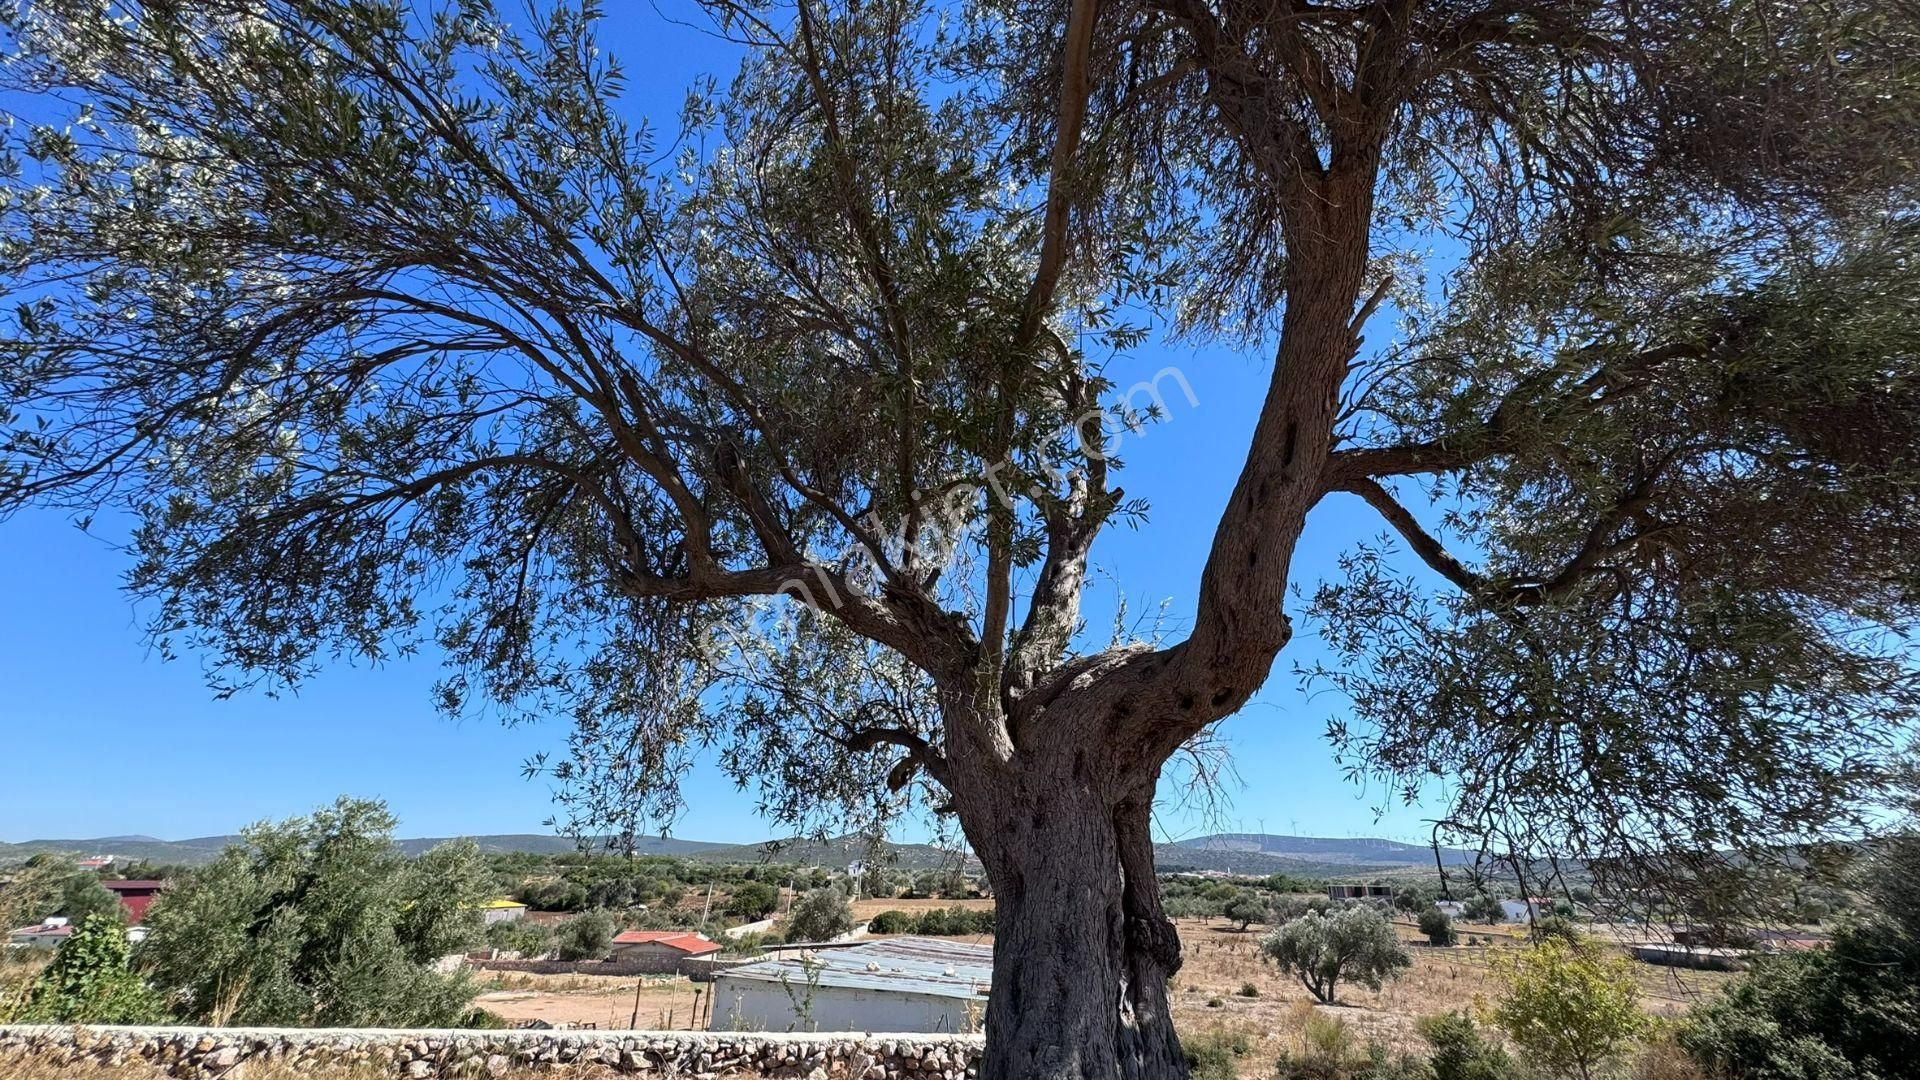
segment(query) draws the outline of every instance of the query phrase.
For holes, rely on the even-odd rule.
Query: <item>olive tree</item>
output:
[[[1334,1004],[1341,980],[1360,983],[1378,991],[1388,978],[1413,964],[1410,954],[1398,938],[1390,921],[1372,906],[1356,905],[1330,914],[1308,913],[1281,926],[1261,939],[1261,954],[1295,977],[1322,1003]]]
[[[144,922],[152,934],[140,947],[135,961],[181,1020],[205,1025],[446,1027],[464,1017],[477,988],[464,972],[442,973],[437,962],[483,940],[481,907],[493,882],[472,841],[449,842],[411,860],[401,855],[393,842],[394,819],[379,802],[345,798],[308,816],[250,826],[211,863],[178,880],[155,901]]]
[[[810,890],[797,899],[780,926],[786,940],[800,942],[828,942],[853,930],[854,917],[846,894],[833,886]]]
[[[1307,614],[1331,651],[1307,672],[1351,699],[1331,731],[1350,768],[1418,791],[1444,777],[1443,832],[1528,870],[1559,857],[1633,884],[1770,860],[1857,822],[1876,786],[1882,739],[1912,719],[1917,695],[1899,637],[1916,610],[1916,236],[1912,221],[1920,33],[1907,3],[1626,0],[708,0],[701,6],[742,57],[732,81],[699,83],[673,131],[629,114],[621,68],[595,44],[593,7],[387,0],[9,0],[0,256],[12,305],[0,359],[0,505],[133,513],[131,588],[150,600],[157,645],[205,657],[221,690],[293,684],[324,663],[436,649],[452,666],[437,696],[446,711],[572,719],[568,751],[549,760],[571,824],[629,833],[673,811],[692,747],[711,746],[783,825],[879,829],[915,795],[950,813],[983,863],[999,912],[985,1077],[1183,1076],[1165,990],[1181,954],[1154,879],[1150,815],[1162,767],[1258,691]],[[1081,629],[1095,541],[1148,509],[1123,489],[1117,443],[1190,397],[1184,370],[1119,387],[1105,359],[1164,334],[1268,356],[1269,383],[1178,636],[1106,641]],[[1313,509],[1337,498],[1377,511],[1384,531],[1316,588],[1292,566]]]

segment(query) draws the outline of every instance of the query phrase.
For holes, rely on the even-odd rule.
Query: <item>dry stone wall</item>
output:
[[[0,1027],[0,1059],[11,1053],[66,1062],[148,1062],[183,1080],[244,1080],[249,1062],[272,1062],[294,1072],[360,1067],[407,1080],[460,1077],[482,1080],[531,1070],[556,1074],[610,1070],[649,1078],[763,1077],[808,1080],[961,1080],[976,1076],[983,1043],[980,1036],[919,1034],[885,1035],[729,1033],[718,1032],[413,1030],[30,1026]]]

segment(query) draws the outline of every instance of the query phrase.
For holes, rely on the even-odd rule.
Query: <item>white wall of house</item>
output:
[[[1528,901],[1520,900],[1502,900],[1501,905],[1505,921],[1518,923],[1532,921],[1536,918],[1542,918],[1551,913],[1550,911],[1536,911],[1533,904]]]
[[[715,977],[712,1031],[916,1032],[967,1033],[978,1031],[985,1001],[912,992],[828,986],[808,987],[800,981],[786,985],[755,979],[731,978],[723,974]]]

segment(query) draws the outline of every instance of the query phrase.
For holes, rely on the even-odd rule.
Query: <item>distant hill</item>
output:
[[[1188,855],[1202,851],[1224,855],[1266,855],[1328,865],[1355,865],[1363,867],[1433,867],[1435,850],[1423,844],[1410,844],[1377,838],[1335,838],[1331,836],[1276,836],[1270,832],[1216,832],[1210,836],[1202,836],[1163,846]],[[1473,862],[1473,852],[1442,846],[1439,857],[1449,865]]]
[[[79,856],[110,855],[124,862],[144,860],[164,864],[199,865],[212,861],[224,847],[241,839],[236,834],[169,841],[143,836],[128,836],[79,839],[42,839],[0,844],[0,864],[17,862],[42,852]],[[526,852],[536,854],[551,854],[577,851],[579,846],[574,839],[541,834],[502,834],[469,837],[486,853]],[[740,850],[739,846],[657,836],[636,837],[635,854],[703,858],[707,852]],[[404,854],[416,857],[453,837],[401,839],[396,843]]]
[[[1255,876],[1283,872],[1306,878],[1428,869],[1435,863],[1432,848],[1375,838],[1322,838],[1261,834],[1221,833],[1156,846],[1156,862],[1165,871],[1221,871]],[[717,863],[781,862],[809,865],[843,866],[866,857],[865,843],[850,837],[826,842],[796,841],[741,845],[644,835],[635,841],[637,855],[666,855]],[[80,856],[112,855],[122,860],[195,865],[211,861],[223,847],[239,838],[227,835],[168,841],[140,835],[82,839],[48,839],[0,844],[0,863],[17,862],[42,851]],[[575,839],[543,834],[496,834],[469,837],[486,853],[555,854],[579,850]],[[928,844],[888,844],[891,865],[909,869],[935,869],[954,865],[954,854]],[[403,853],[414,857],[452,838],[406,838],[397,842]],[[1471,861],[1467,852],[1443,848],[1442,856],[1450,865]],[[967,869],[978,868],[977,859],[967,858]]]

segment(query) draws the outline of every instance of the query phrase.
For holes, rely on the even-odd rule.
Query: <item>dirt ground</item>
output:
[[[1257,924],[1243,932],[1218,920],[1178,920],[1186,960],[1173,983],[1175,1024],[1187,1036],[1218,1030],[1247,1035],[1256,1049],[1244,1059],[1248,1076],[1265,1074],[1281,1051],[1299,1052],[1305,1017],[1316,1011],[1339,1018],[1350,1027],[1358,1046],[1377,1039],[1396,1051],[1425,1051],[1413,1025],[1420,1016],[1469,1008],[1499,993],[1487,961],[1492,952],[1521,945],[1525,934],[1508,928],[1456,924],[1462,938],[1493,939],[1495,945],[1430,947],[1411,922],[1396,925],[1412,954],[1414,966],[1376,993],[1362,986],[1342,985],[1337,1006],[1319,1005],[1298,981],[1260,959],[1258,943],[1266,928]],[[1734,977],[1727,973],[1635,965],[1643,1008],[1656,1015],[1678,1015]],[[1242,993],[1249,986],[1256,996]]]
[[[956,906],[974,910],[992,910],[995,902],[990,898],[983,898],[960,900],[879,898],[854,901],[852,907],[856,921],[865,921],[884,911],[897,910],[913,913],[929,910],[946,910]]]
[[[706,1030],[710,984],[697,984],[683,977],[659,976],[629,977],[495,973],[486,979],[487,988],[474,1004],[512,1024],[518,1021],[542,1020],[556,1027],[597,1029]]]
[[[1498,993],[1487,962],[1492,952],[1521,945],[1525,934],[1511,928],[1459,925],[1460,935],[1495,943],[1437,949],[1426,944],[1410,921],[1396,926],[1413,953],[1414,967],[1376,993],[1360,986],[1342,986],[1338,1006],[1317,1005],[1302,985],[1259,958],[1258,942],[1267,928],[1257,924],[1244,932],[1219,920],[1186,919],[1178,922],[1186,959],[1173,984],[1175,1021],[1186,1036],[1220,1030],[1247,1035],[1255,1049],[1243,1059],[1248,1076],[1265,1075],[1282,1050],[1299,1051],[1305,1017],[1316,1011],[1337,1017],[1349,1026],[1357,1046],[1376,1039],[1396,1050],[1424,1050],[1413,1024],[1423,1015],[1467,1008]],[[477,1004],[509,1021],[537,1019],[560,1025],[626,1028],[632,1020],[638,986],[640,1028],[705,1028],[707,986],[667,977],[540,976],[500,975],[499,987],[482,996]],[[1635,965],[1645,1009],[1659,1015],[1677,1015],[1733,977],[1725,973]],[[951,906],[951,901],[863,901],[862,919],[890,906],[904,910]],[[697,993],[701,1020],[694,1022]]]

